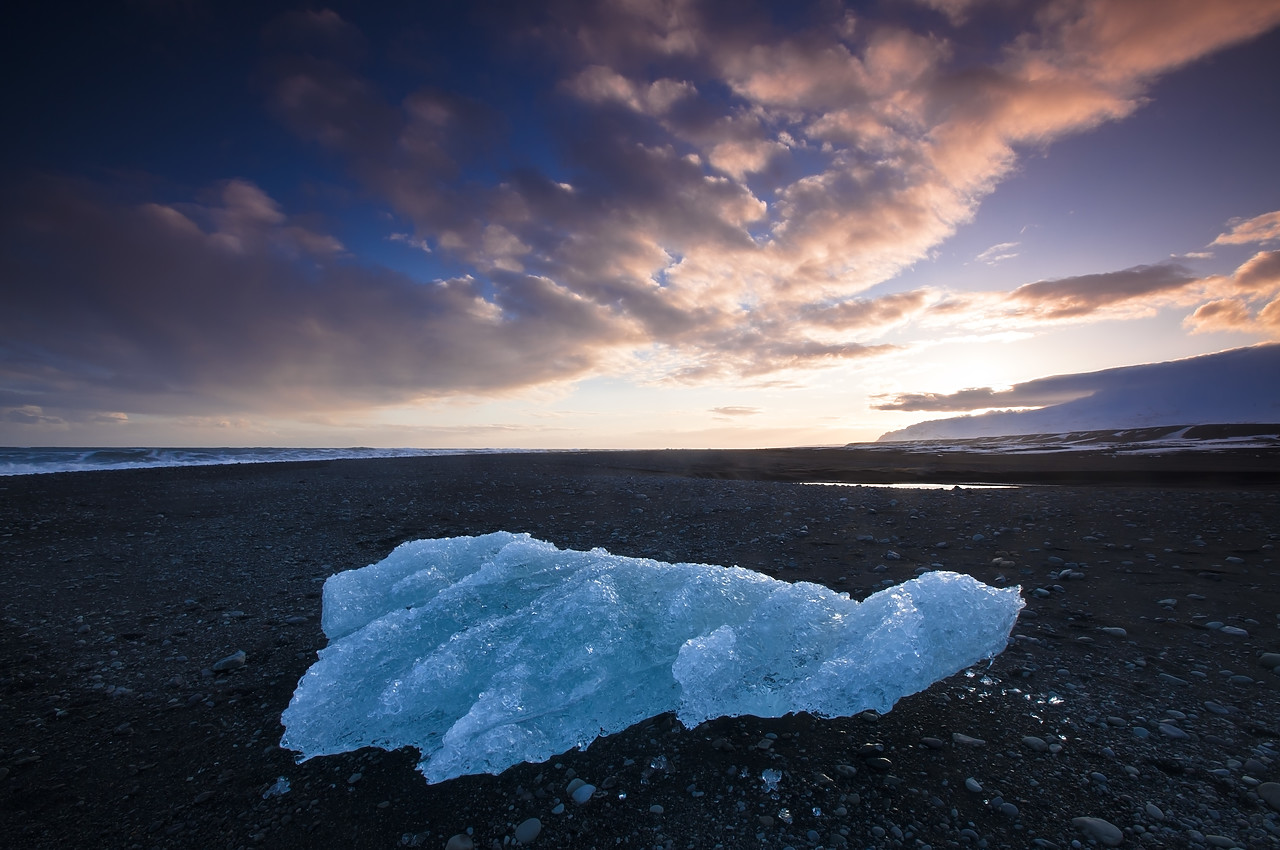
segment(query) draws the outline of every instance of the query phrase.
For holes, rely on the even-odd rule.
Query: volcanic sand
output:
[[[1130,461],[1106,457],[942,458],[822,449],[765,452],[651,452],[512,454],[73,473],[0,478],[0,833],[12,847],[344,847],[436,846],[470,830],[476,847],[502,846],[528,817],[542,822],[535,846],[555,848],[945,846],[1060,846],[1088,838],[1071,819],[1095,816],[1125,830],[1125,846],[1191,847],[1221,836],[1241,846],[1277,846],[1280,823],[1256,786],[1280,780],[1280,677],[1263,665],[1262,653],[1280,651],[1280,569],[1274,561],[1280,518],[1273,459]],[[740,565],[787,580],[815,581],[860,598],[927,568],[955,569],[996,585],[1021,585],[1028,604],[1003,655],[903,700],[886,716],[719,719],[689,731],[663,715],[541,764],[429,786],[414,769],[416,752],[368,750],[298,763],[279,747],[281,710],[325,639],[319,627],[321,585],[328,575],[380,560],[401,541],[497,531],[527,532],[563,547],[658,559]],[[1022,480],[1010,489],[900,489],[800,484],[804,480],[915,480]],[[574,776],[598,786],[595,797],[579,807],[565,789]],[[211,665],[242,649],[246,665],[215,675]],[[1034,485],[1083,477],[1108,486]],[[783,775],[773,792],[760,778],[767,768]],[[282,776],[291,790],[264,797]]]

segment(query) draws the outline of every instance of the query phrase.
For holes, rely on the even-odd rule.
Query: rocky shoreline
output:
[[[1029,486],[1006,489],[906,490],[797,484],[857,477],[847,455],[817,456],[811,453],[586,453],[347,461],[24,476],[0,479],[0,725],[0,829],[15,848],[63,847],[88,840],[105,847],[501,847],[520,842],[559,848],[1071,847],[1280,847],[1280,677],[1274,669],[1280,647],[1280,491],[1182,472],[1178,488],[1143,487],[1148,471],[1109,470],[1108,487]],[[319,628],[320,587],[331,573],[375,562],[405,539],[523,530],[559,546],[665,560],[734,564],[863,596],[938,565],[999,585],[1020,584],[1028,603],[1009,648],[988,667],[969,670],[902,701],[886,716],[720,719],[686,730],[666,714],[542,764],[428,786],[414,769],[416,753],[369,750],[297,763],[279,747],[280,714],[324,638]],[[1058,480],[1022,459],[1021,480]]]

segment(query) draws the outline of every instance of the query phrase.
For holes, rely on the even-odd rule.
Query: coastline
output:
[[[1280,651],[1279,491],[1275,453],[1152,456],[922,456],[917,452],[793,449],[750,452],[582,452],[326,461],[16,476],[0,479],[0,550],[7,590],[0,618],[0,725],[0,828],[22,847],[56,847],[88,839],[118,847],[438,847],[470,827],[478,848],[502,841],[526,818],[539,817],[545,847],[763,847],[967,845],[970,831],[993,847],[1026,847],[1035,837],[1061,847],[1084,837],[1071,818],[1098,816],[1126,830],[1127,845],[1198,846],[1196,835],[1230,835],[1243,847],[1277,842],[1276,810],[1258,799],[1256,783],[1280,781],[1279,677],[1259,664],[1259,653]],[[1028,604],[1014,644],[986,670],[940,682],[879,718],[724,718],[687,731],[663,716],[546,763],[428,786],[413,768],[416,754],[370,750],[296,763],[277,747],[280,714],[324,638],[319,628],[320,586],[328,574],[378,561],[401,541],[522,530],[564,548],[603,547],[620,555],[745,566],[783,579],[815,581],[859,598],[937,563],[991,583],[1021,584]],[[999,490],[915,490],[798,486],[796,481],[853,481],[1070,483]],[[587,805],[552,814],[572,771],[602,789]],[[204,672],[237,649],[246,651],[247,665],[230,673]],[[781,770],[784,780],[770,793],[759,780],[763,769]],[[1059,745],[1058,752],[1033,750],[1026,737]],[[1243,636],[1204,627],[1216,621],[1244,630]],[[263,798],[282,775],[289,793]]]

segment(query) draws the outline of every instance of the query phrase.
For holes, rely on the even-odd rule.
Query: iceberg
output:
[[[719,716],[778,716],[802,711],[828,717],[889,710],[897,700],[1002,651],[1023,603],[1019,588],[993,589],[966,575],[933,571],[859,601],[816,584],[783,582],[744,568],[687,563],[673,564],[614,555],[604,550],[567,551],[526,535],[501,532],[480,536],[420,540],[402,544],[380,563],[330,576],[323,589],[322,627],[329,642],[300,680],[283,719],[282,747],[298,752],[299,760],[371,746],[391,750],[410,745],[421,753],[419,769],[432,784],[465,774],[498,773],[522,761],[539,762],[666,711],[689,727]]]

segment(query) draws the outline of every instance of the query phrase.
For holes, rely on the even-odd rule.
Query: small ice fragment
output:
[[[762,771],[761,777],[763,784],[764,792],[771,793],[777,790],[780,781],[782,777],[782,772],[776,769],[769,768]]]
[[[276,796],[281,796],[290,792],[291,789],[289,781],[286,777],[280,776],[274,784],[262,794],[262,799],[269,799]]]

